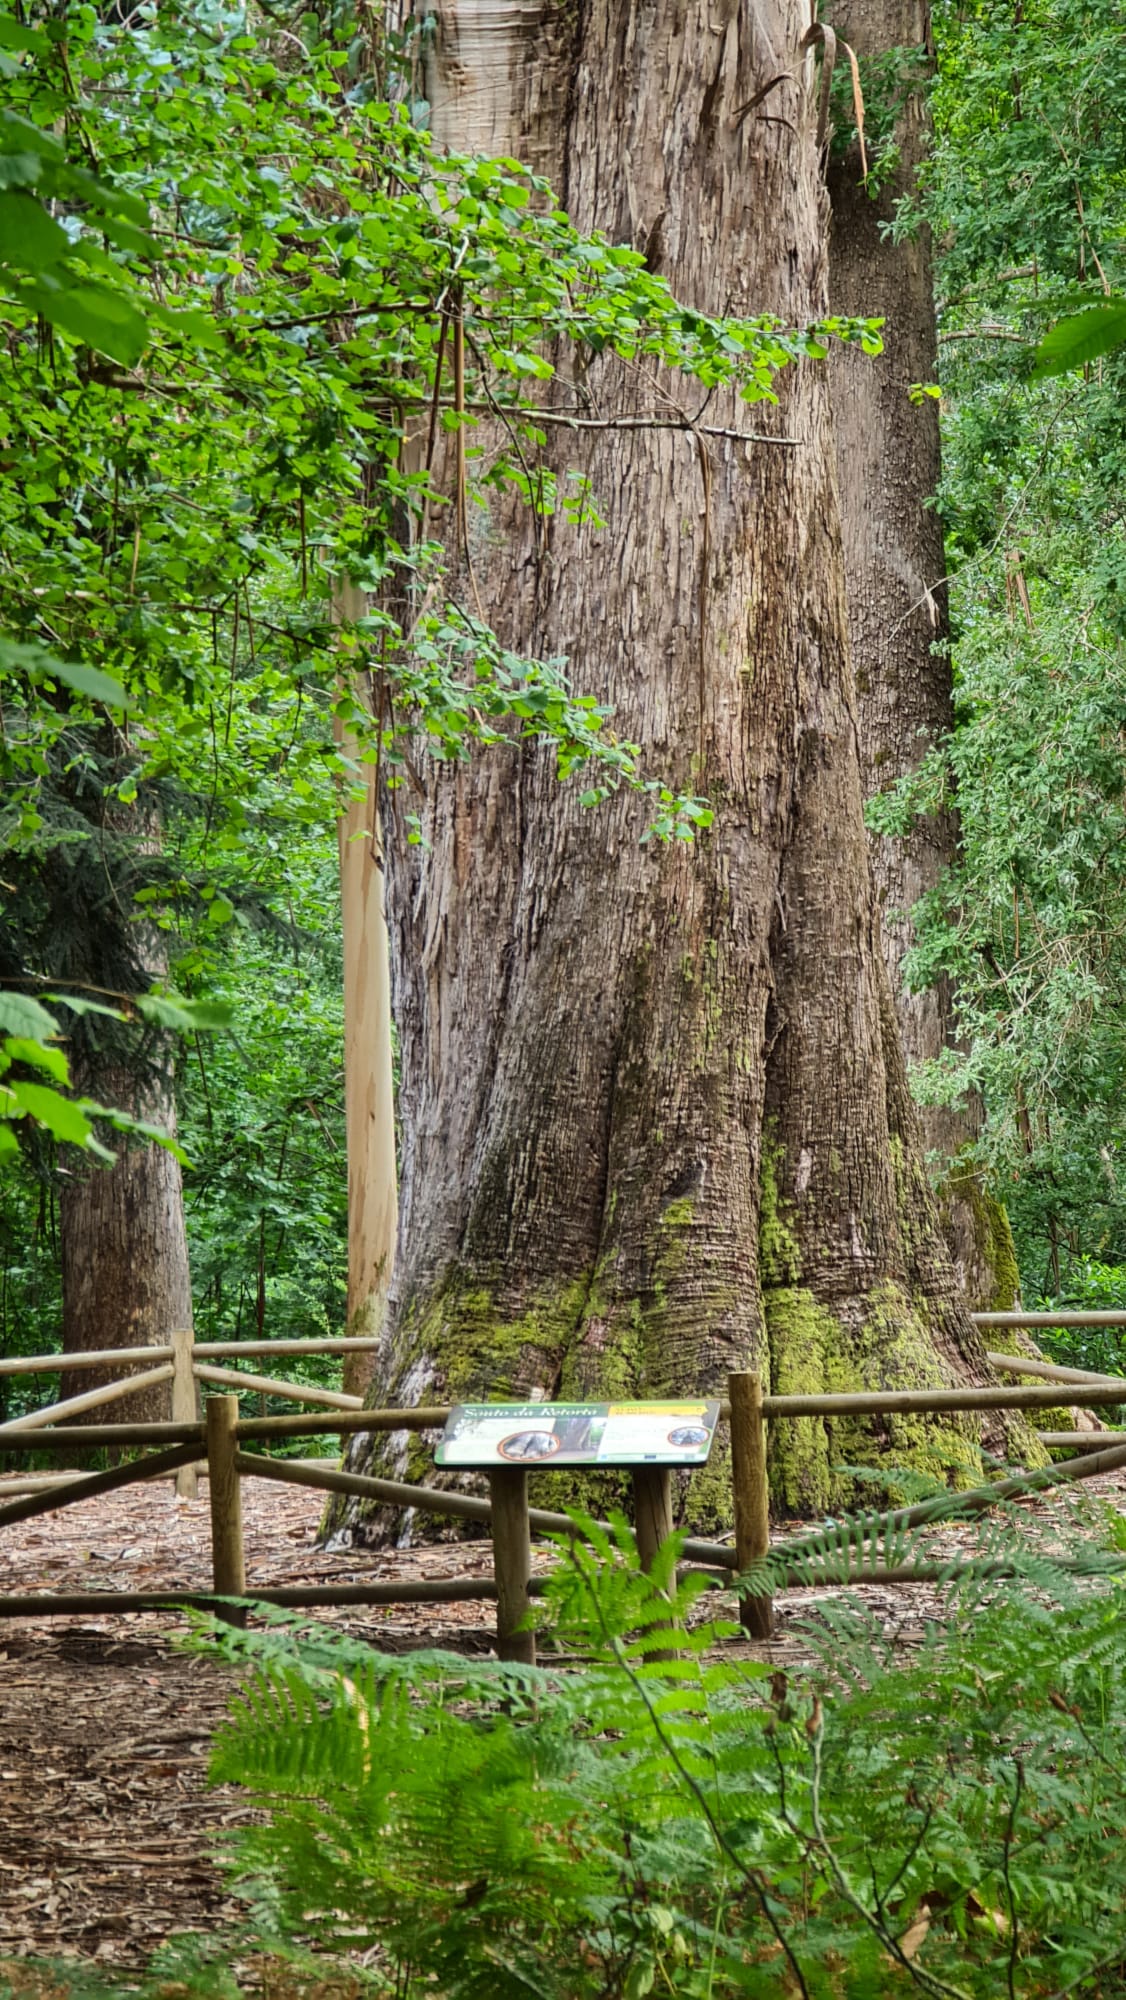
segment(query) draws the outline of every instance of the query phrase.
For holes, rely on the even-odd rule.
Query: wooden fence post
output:
[[[759,1375],[747,1371],[729,1375],[730,1424],[737,1566],[742,1573],[769,1554],[769,1497],[767,1473],[765,1426],[762,1413],[763,1390]],[[759,1640],[772,1637],[775,1627],[773,1599],[768,1595],[740,1597],[740,1621],[749,1635]]]
[[[197,1387],[193,1371],[194,1332],[191,1327],[174,1330],[171,1335],[173,1376],[171,1390],[172,1422],[189,1423],[197,1421],[199,1415]],[[196,1465],[190,1464],[180,1468],[175,1477],[175,1490],[178,1497],[194,1500],[198,1497],[198,1479]]]
[[[530,1610],[531,1544],[528,1499],[527,1473],[523,1468],[507,1467],[489,1472],[495,1578],[497,1587],[497,1650],[499,1658],[531,1665],[536,1663],[535,1633],[532,1629],[517,1630]]]
[[[210,1509],[211,1517],[214,1591],[220,1596],[244,1596],[246,1588],[245,1556],[243,1539],[240,1477],[236,1462],[237,1447],[236,1428],[239,1412],[238,1397],[232,1394],[208,1398],[205,1408]],[[241,1609],[219,1613],[232,1623],[245,1624],[245,1612]]]

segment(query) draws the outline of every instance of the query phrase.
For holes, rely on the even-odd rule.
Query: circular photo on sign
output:
[[[521,1462],[540,1460],[550,1457],[559,1449],[559,1439],[550,1432],[539,1430],[524,1430],[511,1435],[498,1442],[497,1448],[499,1455],[507,1460]]]
[[[677,1448],[686,1448],[706,1444],[709,1434],[705,1427],[697,1425],[683,1425],[668,1433],[668,1443]]]

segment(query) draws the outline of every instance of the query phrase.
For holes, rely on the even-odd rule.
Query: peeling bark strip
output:
[[[899,242],[884,234],[899,201],[912,193],[932,136],[921,74],[931,67],[929,0],[833,0],[832,21],[865,61],[899,50],[921,58],[919,86],[907,92],[896,126],[897,164],[875,200],[865,185],[859,147],[831,156],[828,175],[831,198],[830,293],[834,311],[883,316],[885,351],[875,362],[848,346],[833,351],[830,366],[863,788],[866,796],[890,789],[951,732],[953,707],[942,524],[932,505],[940,474],[939,406],[930,398],[912,405],[909,387],[936,381],[937,354],[931,247],[927,228]],[[954,1039],[954,997],[948,979],[920,994],[907,991],[901,967],[914,938],[909,912],[956,858],[957,816],[948,809],[918,821],[904,839],[871,835],[870,846],[884,953],[908,1062],[937,1057]],[[951,1171],[941,1192],[942,1219],[960,1289],[971,1311],[1015,1304],[1019,1283],[1008,1219],[969,1165]],[[926,1148],[950,1163],[980,1134],[980,1104],[964,1113],[932,1106],[920,1113]]]
[[[495,752],[427,777],[426,848],[407,845],[404,792],[388,799],[389,914],[402,1062],[403,1185],[388,1338],[374,1391],[383,1402],[720,1391],[729,1372],[753,1367],[775,1392],[968,1382],[989,1376],[981,1344],[955,1293],[922,1163],[871,897],[853,711],[827,373],[792,369],[755,427],[804,440],[796,451],[709,437],[703,481],[697,438],[660,431],[553,433],[559,461],[588,475],[605,528],[534,522],[503,501],[471,510],[471,559],[485,612],[518,648],[568,655],[576,684],[614,703],[618,731],[644,744],[652,772],[710,797],[717,820],[695,846],[641,844],[646,804],[623,794],[591,816],[539,752]],[[659,230],[661,267],[680,297],[703,310],[809,318],[826,308],[825,217],[810,97],[792,6],[592,0],[583,8],[444,6],[429,96],[448,146],[488,141],[545,169],[579,227],[647,244]],[[774,1492],[787,1507],[818,1507],[841,1491],[833,1466],[873,1451],[871,1427],[803,1419],[772,1436]],[[600,412],[653,407],[654,373],[604,358],[567,357]],[[973,1456],[965,1431],[896,1416],[882,1433],[897,1455]],[[730,1477],[720,1451],[688,1487],[686,1517],[701,1527],[730,1519]],[[430,1462],[421,1441],[394,1436],[349,1457],[401,1475]],[[785,69],[771,100],[785,123],[733,115]],[[708,422],[736,427],[739,401],[723,390],[708,399]],[[703,392],[667,377],[657,394],[696,409]],[[365,1523],[358,1510],[345,1516],[359,1535],[402,1532],[404,1520]]]

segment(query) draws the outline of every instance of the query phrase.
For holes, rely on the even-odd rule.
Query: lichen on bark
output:
[[[780,1149],[768,1132],[763,1151],[759,1257],[767,1335],[769,1387],[773,1394],[855,1393],[870,1388],[945,1387],[924,1300],[911,1299],[903,1286],[885,1278],[876,1284],[843,1316],[820,1301],[801,1279],[801,1248],[778,1187]],[[870,1467],[877,1456],[924,1471],[955,1484],[972,1484],[982,1476],[973,1420],[900,1415],[888,1418],[787,1418],[769,1424],[768,1461],[773,1499],[784,1512],[811,1514],[862,1503],[872,1492],[849,1476],[848,1466]]]

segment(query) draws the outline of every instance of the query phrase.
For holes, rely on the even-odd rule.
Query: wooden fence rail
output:
[[[272,1459],[244,1447],[316,1436],[438,1430],[450,1414],[447,1406],[368,1410],[345,1394],[212,1365],[214,1360],[276,1354],[341,1354],[370,1349],[377,1343],[365,1339],[194,1344],[190,1332],[177,1332],[167,1346],[76,1355],[21,1357],[0,1362],[3,1375],[142,1362],[160,1364],[0,1425],[0,1450],[19,1455],[69,1452],[80,1447],[149,1448],[148,1456],[97,1474],[27,1475],[17,1497],[0,1507],[0,1527],[142,1481],[175,1473],[180,1491],[194,1493],[196,1464],[203,1455],[208,1470],[214,1583],[213,1592],[96,1592],[0,1597],[0,1617],[198,1605],[241,1619],[246,1600],[295,1606],[496,1600],[498,1650],[505,1659],[535,1659],[527,1613],[538,1586],[531,1572],[531,1534],[577,1532],[568,1516],[528,1506],[527,1470],[509,1467],[490,1477],[490,1497],[355,1474],[330,1465]],[[241,1479],[258,1477],[492,1524],[495,1580],[434,1579],[424,1583],[352,1584],[247,1590],[241,1515]],[[1126,1380],[991,1351],[987,1358],[997,1372],[1034,1381],[968,1389],[916,1389],[801,1396],[769,1395],[754,1374],[733,1374],[720,1414],[731,1421],[735,1545],[688,1538],[683,1556],[721,1581],[746,1571],[770,1551],[765,1425],[799,1417],[1050,1409],[1060,1405],[1060,1385],[1081,1388],[1083,1403],[1097,1408],[1126,1402]],[[1046,1443],[1080,1446],[1080,1455],[1026,1480],[1004,1481],[963,1497],[969,1508],[989,1506],[1015,1492],[1126,1466],[1126,1441],[1108,1445],[1105,1433],[1044,1432]],[[165,1381],[172,1382],[173,1422],[57,1425],[57,1421]],[[671,1521],[670,1476],[660,1468],[637,1467],[633,1476],[639,1552],[647,1565]],[[241,1417],[235,1388],[308,1402],[319,1412],[291,1417]],[[1125,1314],[978,1315],[982,1326],[1126,1324]],[[742,1590],[739,1611],[749,1633],[762,1640],[774,1630],[771,1599]],[[887,1582],[922,1580],[922,1567],[903,1572],[877,1572]],[[201,1382],[229,1392],[208,1399],[201,1419],[197,1400]],[[926,1519],[926,1504],[895,1519]]]

